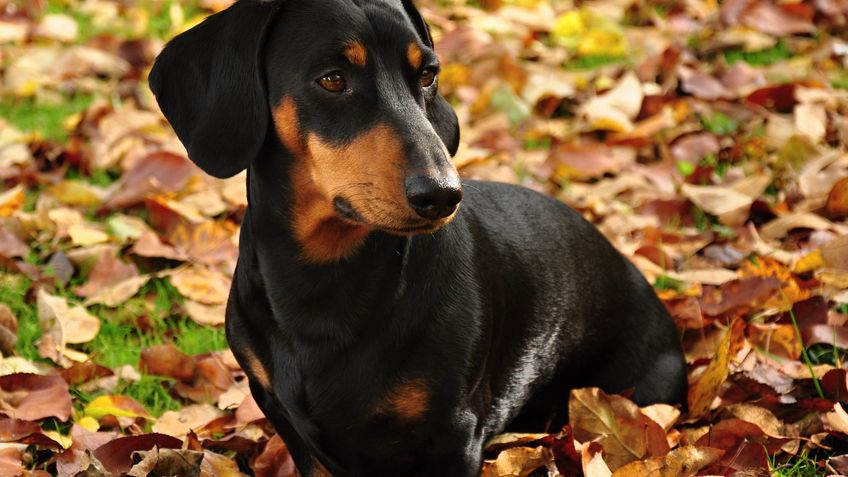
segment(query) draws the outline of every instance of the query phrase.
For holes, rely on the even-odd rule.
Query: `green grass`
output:
[[[669,290],[682,291],[685,287],[684,283],[678,280],[673,278],[666,275],[660,275],[656,280],[653,287],[657,290]]]
[[[848,351],[835,345],[822,343],[818,343],[812,345],[807,348],[807,353],[812,363],[816,365],[826,364],[838,366],[841,362],[844,362],[848,356]]]
[[[782,41],[778,41],[774,46],[762,50],[754,51],[747,51],[740,49],[727,50],[724,54],[725,59],[730,65],[739,61],[744,61],[753,66],[768,66],[792,57],[792,53]]]
[[[92,354],[95,361],[111,368],[127,364],[137,365],[142,349],[157,344],[169,342],[187,354],[194,355],[227,348],[224,328],[199,325],[184,317],[174,314],[175,307],[183,302],[182,296],[165,279],[152,279],[139,293],[140,297],[131,299],[121,307],[114,310],[98,306],[92,307],[90,310],[102,318],[101,328],[97,338],[84,346],[84,350]],[[141,316],[147,317],[149,329],[144,330],[138,325]],[[144,295],[152,299],[153,306],[151,311],[149,304],[145,303]]]
[[[807,450],[805,449],[798,454],[790,458],[786,463],[778,464],[776,456],[769,456],[769,464],[772,470],[772,476],[787,477],[825,477],[829,473],[823,468],[819,467],[814,459],[809,456]]]
[[[737,131],[740,126],[738,122],[721,112],[715,112],[710,115],[701,115],[700,120],[702,126],[705,130],[714,134],[723,135],[728,135]]]
[[[201,326],[175,312],[184,299],[165,279],[154,279],[140,291],[138,297],[131,299],[116,310],[101,306],[91,306],[88,310],[101,319],[101,329],[93,341],[80,346],[81,350],[89,354],[94,362],[112,368],[129,364],[137,367],[142,349],[156,344],[171,343],[187,354],[195,355],[227,348],[224,328]],[[17,318],[19,326],[17,348],[19,356],[35,361],[44,361],[38,354],[36,343],[41,334],[36,304],[26,302],[26,295],[32,283],[26,278],[18,275],[0,275],[0,302],[8,305]],[[138,382],[121,381],[112,393],[128,395],[142,404],[155,417],[168,410],[178,409],[181,405],[169,395],[168,391],[173,379],[144,375]],[[80,407],[102,393],[86,393],[74,388]],[[54,292],[75,302],[79,301],[70,293],[70,285]],[[139,325],[142,315],[150,322],[144,330]]]
[[[18,320],[18,337],[16,348],[19,355],[30,360],[40,360],[37,350],[34,344],[41,332],[35,305],[27,303],[26,294],[32,283],[29,279],[20,275],[6,275],[0,274],[0,303],[7,305]]]
[[[718,177],[723,178],[726,174],[730,168],[731,164],[729,161],[720,160],[713,154],[709,154],[700,160],[700,165],[704,167],[708,167],[712,168]]]
[[[627,56],[611,55],[586,55],[584,56],[578,56],[570,59],[562,66],[568,70],[589,70],[604,66],[621,63],[627,60]]]
[[[5,118],[20,130],[30,132],[36,132],[46,139],[63,143],[68,137],[68,132],[64,127],[64,121],[72,115],[83,111],[93,102],[93,97],[86,95],[75,95],[67,98],[58,104],[40,104],[32,99],[11,100],[7,99],[0,101],[0,117]]]
[[[144,406],[149,413],[156,417],[167,411],[180,409],[182,405],[169,394],[168,389],[174,381],[173,379],[143,375],[139,381],[127,381],[121,380],[116,387],[110,394],[129,396]],[[72,387],[71,392],[75,397],[74,406],[79,412],[95,398],[106,393],[102,392],[89,393],[82,390],[78,387]]]
[[[174,29],[170,14],[171,6],[175,4],[182,8],[184,21],[188,21],[203,12],[196,1],[173,1],[139,0],[135,4],[148,12],[148,19],[146,32],[140,36],[167,39],[174,33]],[[57,13],[66,14],[74,18],[78,24],[80,33],[78,41],[83,43],[90,39],[103,34],[111,34],[126,38],[131,38],[139,36],[136,32],[127,31],[118,21],[115,25],[96,26],[91,16],[80,12],[72,6],[61,0],[48,0],[45,13]]]

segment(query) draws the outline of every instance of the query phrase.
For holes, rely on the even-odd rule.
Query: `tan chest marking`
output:
[[[242,350],[242,354],[246,361],[246,370],[265,390],[272,390],[270,376],[265,366],[251,350]]]
[[[401,421],[405,422],[414,421],[422,418],[429,408],[430,391],[423,379],[404,380],[390,390],[379,405],[376,410],[378,414],[387,414],[395,416]]]

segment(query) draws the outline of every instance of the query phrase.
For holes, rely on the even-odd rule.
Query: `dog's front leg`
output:
[[[282,404],[271,394],[262,387],[251,382],[250,386],[251,392],[257,404],[273,426],[286,445],[293,459],[296,466],[302,477],[329,477],[330,475],[316,459],[309,450],[306,444],[296,432],[285,415],[282,411]]]

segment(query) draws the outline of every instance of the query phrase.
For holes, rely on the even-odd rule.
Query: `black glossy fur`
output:
[[[240,255],[227,310],[227,339],[248,374],[256,400],[288,445],[303,476],[318,475],[321,465],[334,476],[471,476],[479,473],[483,443],[504,429],[541,431],[552,417],[556,426],[562,422],[570,388],[596,385],[613,392],[635,388],[635,402],[686,403],[685,365],[673,322],[643,277],[596,229],[564,204],[521,187],[485,182],[462,182],[464,196],[454,220],[433,234],[395,235],[375,230],[348,257],[318,265],[302,260],[301,247],[292,230],[295,156],[276,134],[272,112],[284,97],[297,100],[299,129],[336,144],[347,144],[378,124],[390,124],[402,143],[409,170],[444,170],[444,150],[455,153],[459,134],[454,113],[434,89],[419,89],[417,74],[405,61],[405,45],[417,39],[424,49],[425,62],[436,62],[426,27],[412,4],[402,0],[243,0],[172,41],[158,59],[149,81],[163,110],[195,162],[210,174],[225,178],[247,168],[249,204],[241,230]],[[426,383],[425,410],[412,420],[374,411],[399,382]],[[372,64],[363,72],[341,62],[332,45],[351,37],[364,40]],[[313,84],[329,68],[344,72],[355,94],[333,97]],[[264,386],[253,359],[261,364],[271,386]]]

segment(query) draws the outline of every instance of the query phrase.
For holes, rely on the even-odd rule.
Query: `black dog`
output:
[[[243,0],[171,41],[157,60],[149,81],[158,101],[195,163],[214,176],[227,177],[247,168],[249,204],[241,231],[239,260],[227,309],[228,340],[248,375],[255,399],[288,445],[302,475],[369,476],[470,476],[479,473],[483,443],[506,428],[542,430],[548,422],[561,423],[570,388],[592,385],[616,392],[635,387],[633,398],[638,403],[686,401],[685,365],[673,322],[641,274],[588,223],[565,205],[527,189],[494,183],[460,181],[450,159],[458,145],[458,122],[448,103],[437,92],[439,63],[426,25],[410,0]]]

